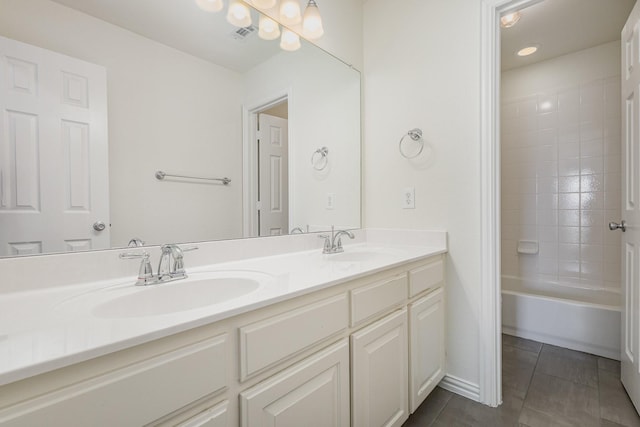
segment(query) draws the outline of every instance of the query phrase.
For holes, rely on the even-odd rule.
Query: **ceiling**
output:
[[[243,41],[235,40],[231,35],[238,29],[226,21],[226,10],[216,13],[209,13],[202,10],[196,5],[194,0],[52,0],[58,3],[80,11],[158,42],[236,71],[243,72],[264,61],[280,51],[278,41],[264,41],[257,36],[257,31]],[[252,16],[255,25],[257,25],[258,13],[254,11]]]
[[[501,30],[501,40],[502,70],[507,70],[546,60],[620,39],[621,30],[636,0],[545,0],[521,11],[521,19],[514,27]],[[534,44],[539,46],[538,52],[527,57],[519,57],[514,53],[522,48]]]

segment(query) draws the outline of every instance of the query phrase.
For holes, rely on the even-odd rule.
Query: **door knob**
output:
[[[93,229],[96,231],[101,231],[105,230],[106,226],[106,224],[102,221],[98,221],[93,224]]]
[[[612,231],[619,229],[623,232],[627,231],[626,230],[626,223],[623,219],[620,224],[614,222],[610,222],[609,225],[609,229]]]

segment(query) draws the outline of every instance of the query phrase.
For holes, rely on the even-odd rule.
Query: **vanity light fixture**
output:
[[[227,14],[227,21],[233,25],[238,27],[243,28],[249,27],[252,23],[250,10],[247,5],[240,0],[231,0]]]
[[[300,5],[298,0],[281,0],[280,9],[280,19],[283,25],[295,25],[301,22],[302,18],[301,16]]]
[[[299,35],[294,32],[286,28],[283,28],[281,38],[280,46],[283,50],[288,51],[294,51],[298,50],[301,46]]]
[[[322,21],[320,13],[317,4],[315,0],[309,0],[308,4],[304,12],[303,19],[302,27],[302,31],[304,36],[310,39],[317,39],[321,37],[324,33]]]
[[[538,50],[538,46],[537,45],[533,45],[531,46],[525,47],[519,50],[516,54],[521,57],[523,57],[528,56],[533,54]]]
[[[520,19],[521,15],[519,11],[514,11],[516,12],[510,13],[505,15],[500,18],[500,24],[502,28],[510,28],[514,26]]]
[[[313,40],[318,39],[324,35],[323,23],[316,0],[309,0],[302,17],[299,0],[280,0],[279,11],[279,19],[283,25],[297,25],[301,23],[302,34],[307,38]],[[283,50],[294,51],[301,47],[299,34],[284,28],[281,33],[279,23],[267,16],[260,14],[258,36],[265,40],[274,40],[281,36],[280,46]],[[272,9],[277,6],[278,0],[230,0],[226,18],[228,22],[237,27],[244,28],[252,25],[251,11],[247,2],[260,9]],[[223,0],[194,0],[198,7],[208,12],[219,12],[224,6]]]
[[[218,12],[223,9],[224,3],[223,5],[223,0],[195,0],[196,4],[203,10],[209,12]]]
[[[258,36],[265,40],[273,40],[277,39],[280,35],[280,31],[279,24],[275,21],[265,15],[261,14],[259,18],[259,29]]]

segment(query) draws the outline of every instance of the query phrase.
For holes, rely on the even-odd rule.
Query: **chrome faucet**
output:
[[[354,239],[355,237],[353,233],[349,231],[345,230],[340,230],[334,233],[334,225],[331,228],[331,235],[318,235],[319,238],[324,238],[323,254],[332,254],[339,253],[344,251],[341,239],[343,235],[347,235],[350,239]]]
[[[144,251],[140,253],[121,253],[119,258],[126,259],[142,258],[136,285],[143,286],[157,284],[187,278],[187,275],[184,266],[183,256],[185,251],[189,251],[199,249],[195,246],[191,247],[181,248],[176,244],[167,244],[161,246],[161,255],[158,267],[158,273],[154,276],[150,260],[150,256],[148,252]]]

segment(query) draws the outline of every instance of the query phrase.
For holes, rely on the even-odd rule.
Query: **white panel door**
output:
[[[349,427],[349,346],[346,338],[344,340],[311,356],[294,366],[241,393],[240,397],[241,427]]]
[[[408,393],[407,313],[406,307],[351,335],[352,381],[352,427],[400,427],[409,416]]]
[[[259,114],[259,193],[260,207],[259,236],[281,235],[288,233],[288,143],[288,120],[265,114]]]
[[[410,378],[410,406],[411,414],[415,411],[445,375],[445,323],[444,308],[445,304],[443,287],[435,291],[413,303],[409,307],[409,334],[410,360],[409,364]]]
[[[102,67],[0,36],[0,109],[2,116],[0,123],[0,256],[106,248],[110,246],[109,221],[106,70]],[[103,231],[95,230],[93,225],[100,220],[107,225]]]
[[[621,380],[637,410],[640,406],[640,366],[639,362],[640,320],[638,313],[639,306],[640,236],[639,182],[640,120],[640,57],[639,29],[640,23],[640,5],[636,4],[623,29],[621,38],[622,52],[622,109],[623,113],[622,190],[622,219],[626,224],[626,230],[623,234],[622,243],[622,275],[623,281],[621,371]]]

